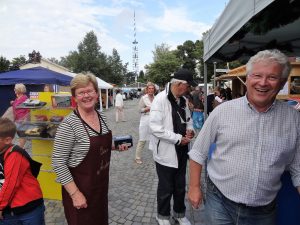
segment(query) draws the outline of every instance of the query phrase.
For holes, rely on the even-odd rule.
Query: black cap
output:
[[[198,85],[197,84],[193,79],[193,74],[190,70],[183,68],[181,69],[180,69],[176,72],[174,74],[172,78],[176,78],[175,79],[187,81],[188,84],[194,87]]]

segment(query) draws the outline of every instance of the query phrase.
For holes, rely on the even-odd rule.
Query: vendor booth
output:
[[[31,100],[19,106],[21,108],[27,108],[30,112],[30,120],[22,123],[18,124],[17,132],[19,136],[29,140],[31,140],[32,146],[32,158],[42,163],[41,171],[38,177],[43,193],[44,198],[53,199],[61,199],[61,185],[55,182],[56,176],[51,167],[51,159],[53,147],[53,142],[56,130],[61,120],[72,111],[74,104],[72,104],[70,93],[43,92],[43,88],[45,84],[50,84],[64,86],[69,86],[72,77],[41,67],[37,67],[27,69],[8,72],[0,74],[0,85],[1,111],[3,112],[10,106],[10,101],[15,99],[14,86],[17,83],[23,83],[26,87]]]
[[[244,64],[253,55],[261,50],[277,48],[290,57],[295,59],[294,64],[294,69],[299,64],[297,60],[300,56],[300,1],[274,0],[250,0],[246,1],[236,0],[230,0],[225,9],[214,25],[203,37],[204,51],[204,80],[207,84],[207,63],[222,62],[230,62],[234,60],[239,60]],[[282,187],[278,196],[278,212],[277,225],[290,225],[299,224],[300,218],[300,195],[292,184],[290,176],[287,171],[282,177]],[[288,85],[291,85],[287,91],[293,91],[293,94],[297,94],[297,87],[300,86],[300,75],[298,71],[292,76],[290,76]],[[246,90],[241,90],[240,94],[244,94]],[[207,103],[205,103],[205,112],[207,112]],[[244,82],[244,79],[240,77],[239,81]],[[291,87],[296,85],[296,89]],[[229,78],[231,75],[225,75]]]

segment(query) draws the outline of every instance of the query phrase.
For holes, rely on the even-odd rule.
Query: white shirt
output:
[[[123,107],[124,105],[123,98],[121,94],[122,93],[118,93],[116,96],[115,102],[115,106],[118,107]]]

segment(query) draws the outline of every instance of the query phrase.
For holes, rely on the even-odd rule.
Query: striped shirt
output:
[[[208,157],[209,148],[212,143],[216,143],[216,148],[212,154],[207,166],[209,176],[214,183],[223,194],[229,199],[235,202],[245,204],[251,206],[262,206],[267,204],[274,200],[281,186],[280,178],[282,174],[287,168],[291,173],[294,186],[300,186],[300,113],[284,103],[276,100],[266,112],[258,113],[245,97],[237,99],[223,103],[212,112],[205,123],[192,148],[189,155],[192,160],[202,165]]]
[[[83,160],[86,156],[90,148],[90,144],[89,137],[86,131],[86,128],[90,136],[98,136],[100,133],[92,129],[89,125],[84,122],[82,123],[80,119],[76,114],[77,113],[72,112],[69,116],[65,118],[58,128],[56,134],[54,142],[54,148],[52,156],[52,165],[53,169],[57,175],[58,181],[63,185],[64,185],[74,180],[68,167],[75,167],[79,165]],[[109,131],[107,127],[100,118],[101,130],[101,134],[107,134]],[[100,114],[107,125],[105,116],[101,112]]]

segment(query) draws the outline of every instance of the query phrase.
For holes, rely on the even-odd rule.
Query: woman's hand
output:
[[[118,145],[117,148],[113,145],[112,146],[112,150],[120,151],[124,151],[128,150],[128,145],[126,144],[120,144],[122,145]]]
[[[78,209],[85,208],[87,208],[88,204],[87,206],[87,201],[84,195],[78,190],[71,196],[73,202],[73,206]]]
[[[126,144],[122,144],[118,146],[118,150],[120,151],[124,151],[128,150],[128,145]]]

